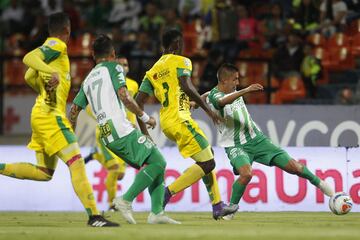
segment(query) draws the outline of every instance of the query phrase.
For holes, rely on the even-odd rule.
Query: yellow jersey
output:
[[[153,93],[162,106],[160,110],[160,125],[162,129],[166,129],[178,123],[191,120],[189,98],[181,88],[179,82],[179,77],[184,76],[191,76],[192,70],[192,64],[190,59],[182,56],[170,54],[167,54],[162,56],[146,74],[139,90],[151,96]]]
[[[139,88],[138,84],[135,80],[129,79],[131,78],[126,77],[126,85],[129,92],[132,97],[136,97],[135,96],[138,92]],[[127,117],[130,122],[135,125],[136,125],[136,115],[128,110],[127,111]]]
[[[39,48],[45,57],[44,62],[54,69],[56,69],[59,74],[60,79],[57,87],[55,91],[49,92],[45,91],[45,87],[51,76],[49,74],[40,72],[38,74],[38,86],[39,94],[37,98],[33,109],[38,111],[42,113],[48,113],[56,115],[66,115],[66,103],[71,85],[70,76],[70,66],[69,59],[67,53],[67,48],[66,43],[59,39],[53,37],[49,37],[41,47]]]

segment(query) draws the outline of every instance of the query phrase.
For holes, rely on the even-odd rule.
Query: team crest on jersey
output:
[[[138,142],[139,144],[143,144],[146,140],[146,136],[142,136],[138,138]]]
[[[189,59],[185,58],[184,61],[185,66],[190,67],[191,65],[191,61]]]
[[[51,41],[48,41],[48,45],[51,46],[53,46],[57,44],[57,41],[53,40],[49,40]]]
[[[117,64],[119,65],[116,65],[115,69],[119,72],[123,72],[123,67],[122,69],[121,65]]]
[[[158,76],[156,72],[153,76],[153,79],[156,80],[158,79]]]

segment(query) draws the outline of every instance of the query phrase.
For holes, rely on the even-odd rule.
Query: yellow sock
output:
[[[39,167],[33,164],[27,163],[15,163],[11,164],[0,164],[0,174],[11,177],[20,179],[24,179],[40,181],[49,181],[52,177],[43,171],[39,169]]]
[[[199,165],[195,164],[192,165],[192,166],[187,169],[184,173],[171,184],[168,187],[169,191],[173,194],[180,192],[190,186],[196,182],[205,175],[204,171],[202,169]]]
[[[218,184],[216,177],[215,171],[213,170],[208,174],[203,177],[202,178],[203,182],[204,182],[206,187],[211,201],[213,205],[218,203],[221,201],[221,197],[219,189]]]
[[[97,208],[95,199],[94,197],[92,188],[88,180],[85,169],[85,165],[84,160],[81,156],[79,147],[77,143],[73,143],[68,146],[57,153],[57,156],[65,162],[69,168],[70,171],[73,188],[78,197],[85,208],[89,216],[94,215],[99,215],[99,212]]]
[[[93,157],[93,159],[98,160],[100,162],[105,162],[105,160],[103,154],[99,153],[101,152],[97,152],[92,155]]]
[[[116,195],[117,189],[117,178],[119,173],[116,171],[108,171],[107,177],[105,183],[108,195],[108,202],[110,207],[112,204],[112,202]]]
[[[93,193],[92,188],[89,182],[85,171],[85,167],[84,160],[81,158],[73,162],[69,167],[69,168],[71,175],[71,179],[73,187],[78,197],[82,203],[86,210],[89,215],[98,215],[99,213],[96,206],[96,201],[95,201]]]

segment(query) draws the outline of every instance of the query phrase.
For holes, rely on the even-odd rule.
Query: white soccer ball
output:
[[[353,203],[353,202],[350,196],[344,192],[337,192],[330,198],[329,203],[329,207],[332,212],[337,215],[342,215],[346,214],[351,211]]]

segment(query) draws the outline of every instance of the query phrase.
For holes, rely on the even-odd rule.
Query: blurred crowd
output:
[[[161,33],[171,28],[177,28],[183,32],[185,43],[185,55],[190,57],[199,56],[207,59],[202,68],[197,86],[201,94],[216,85],[216,70],[223,61],[235,62],[243,58],[251,58],[266,61],[271,65],[272,86],[281,89],[284,79],[289,79],[291,86],[297,77],[302,81],[308,97],[315,98],[317,94],[317,84],[324,76],[324,65],[328,45],[311,37],[318,34],[320,40],[328,41],[341,33],[352,34],[360,31],[360,25],[355,24],[360,17],[360,0],[152,0],[1,0],[0,4],[2,47],[3,54],[19,55],[42,44],[47,35],[46,24],[46,17],[54,12],[63,11],[70,15],[72,27],[72,43],[86,34],[93,37],[100,33],[107,33],[113,38],[117,52],[131,59],[140,57],[155,58],[161,54],[160,41]],[[79,53],[70,51],[69,56]],[[250,71],[243,70],[244,76]]]

